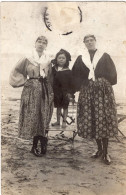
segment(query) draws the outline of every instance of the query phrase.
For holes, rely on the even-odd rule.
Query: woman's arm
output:
[[[81,87],[83,81],[85,80],[85,83],[88,78],[89,71],[84,64],[81,63],[83,63],[81,57],[82,56],[78,56],[78,57],[75,62],[72,69],[73,82],[74,90],[75,92],[80,91],[80,87]]]
[[[53,77],[52,64],[50,63],[48,67],[48,71],[47,76],[48,80],[53,88]]]
[[[11,72],[9,80],[9,84],[13,87],[14,87],[14,88],[23,86],[27,79],[27,75],[26,66],[28,62],[29,61],[25,58],[22,59],[17,63],[15,67]]]
[[[118,84],[117,83],[117,73],[115,65],[109,54],[106,53],[106,60],[107,72],[106,77],[107,75],[107,79],[111,84],[112,85]]]
[[[74,78],[71,70],[69,75],[68,82],[68,93],[72,94],[73,95],[76,91],[75,89]]]

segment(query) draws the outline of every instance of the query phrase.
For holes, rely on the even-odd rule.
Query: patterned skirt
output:
[[[48,83],[46,88],[43,84],[43,88],[41,82],[37,79],[29,79],[25,84],[22,92],[21,99],[20,109],[19,122],[19,137],[25,139],[30,139],[33,137],[38,135],[45,136],[45,131],[49,124],[52,116],[53,110],[53,92],[50,84]],[[43,91],[44,93],[44,99],[43,96]]]
[[[118,125],[117,118],[116,105],[114,95],[114,93],[111,85],[106,79],[102,78],[99,78],[95,81],[90,80],[88,86],[86,86],[82,85],[80,92],[78,103],[77,112],[77,124],[78,134],[80,137],[87,138],[97,138],[95,139],[107,138],[112,137],[118,133]]]

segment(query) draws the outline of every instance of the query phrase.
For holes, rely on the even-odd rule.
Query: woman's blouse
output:
[[[10,75],[10,79],[9,82],[11,86],[16,87],[20,87],[24,85],[28,78],[36,78],[40,77],[40,65],[36,66],[32,63],[26,58],[21,59],[18,63],[17,63],[15,67],[12,71]],[[50,68],[50,64],[49,63],[45,69],[44,68],[45,73],[46,77]]]

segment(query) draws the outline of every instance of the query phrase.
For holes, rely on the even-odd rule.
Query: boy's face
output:
[[[66,56],[64,54],[60,54],[57,58],[57,62],[58,66],[63,67],[65,65],[66,61]]]
[[[47,44],[48,43],[44,40],[40,40],[42,39],[38,40],[35,44],[35,47],[37,52],[41,52],[46,48]]]

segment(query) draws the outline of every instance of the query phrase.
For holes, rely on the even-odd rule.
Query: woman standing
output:
[[[105,164],[110,164],[111,162],[110,156],[108,154],[108,139],[116,135],[118,131],[117,117],[116,110],[116,106],[113,89],[112,90],[112,85],[115,85],[117,82],[117,75],[116,71],[115,66],[110,56],[106,53],[101,52],[96,49],[96,39],[94,35],[88,35],[84,37],[84,43],[88,50],[82,56],[78,56],[77,60],[76,60],[72,70],[75,81],[75,85],[76,91],[80,91],[78,103],[77,116],[77,121],[78,135],[84,138],[95,138],[98,147],[98,151],[91,156],[95,158],[103,156],[103,160]]]
[[[19,87],[24,86],[21,97],[20,111],[19,122],[19,128],[18,126],[19,133],[19,137],[21,138],[28,139],[33,138],[33,146],[31,152],[35,154],[37,156],[41,156],[41,155],[46,153],[47,142],[47,138],[45,136],[45,131],[50,122],[53,110],[52,101],[53,101],[53,97],[52,88],[50,83],[51,65],[49,61],[49,58],[44,52],[48,42],[46,37],[42,36],[38,37],[35,43],[35,49],[30,57],[26,57],[20,60],[12,71],[10,77],[10,85],[13,87]],[[37,148],[38,140],[40,140],[41,144],[41,153]]]

